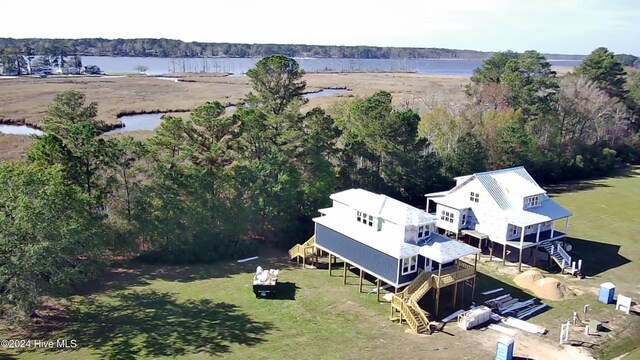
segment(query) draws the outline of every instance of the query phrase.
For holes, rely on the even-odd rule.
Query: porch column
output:
[[[569,217],[567,217],[566,220],[564,234],[565,232],[565,238],[567,233],[568,233],[569,223]]]
[[[378,278],[376,282],[377,288],[377,302],[380,302],[380,291],[381,285],[380,287],[381,282],[379,278]]]
[[[454,310],[456,306],[458,282],[456,281],[454,285],[453,302]],[[456,274],[459,270],[459,269],[460,259],[456,260]]]
[[[556,220],[552,221],[551,228],[551,237],[549,238],[553,239],[554,237],[555,225],[555,221]]]
[[[492,241],[488,240],[488,243],[490,255],[490,262],[492,261],[493,251],[494,243]]]
[[[504,267],[506,264],[506,241],[503,245],[502,243],[503,251],[503,256],[502,263]]]
[[[441,275],[442,265],[443,264],[439,263],[438,276],[437,286],[436,291],[436,300],[435,315],[437,318],[438,314],[439,306],[440,284],[440,279]]]
[[[329,275],[332,276],[332,267],[333,255],[331,254],[329,254],[329,260],[328,265]]]
[[[360,276],[359,277],[359,293],[362,293],[363,279],[363,277],[364,273],[362,269],[359,269]]]
[[[522,226],[521,229],[520,245],[519,254],[519,262],[518,271],[521,272],[522,258],[523,244],[525,232],[525,226]]]
[[[479,253],[474,256],[474,272],[472,288],[471,299],[472,303],[475,299],[475,291],[477,272],[477,262],[479,257]],[[464,290],[465,283],[463,283],[463,288]],[[462,304],[464,307],[464,296],[463,299],[463,304]]]
[[[536,243],[540,242],[539,241],[540,231],[541,227],[541,223],[539,223],[537,227],[536,239]]]

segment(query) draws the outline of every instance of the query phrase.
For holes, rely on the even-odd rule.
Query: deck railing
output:
[[[440,288],[448,286],[467,279],[473,277],[476,272],[476,270],[474,266],[470,264],[463,261],[457,260],[457,264],[452,267],[442,271],[440,276],[437,275],[437,272],[433,272],[429,273],[435,277],[434,285],[436,288]]]
[[[555,247],[556,247],[558,253],[562,258],[564,263],[562,267],[568,267],[572,266],[571,258],[566,251],[562,248],[561,244],[557,243]]]
[[[410,297],[408,304],[415,312],[417,312],[419,317],[423,324],[427,327],[429,326],[429,321],[422,310],[419,306],[416,301],[411,298]],[[416,323],[416,327],[417,329],[417,325]]]

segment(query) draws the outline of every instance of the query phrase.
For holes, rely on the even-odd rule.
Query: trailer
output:
[[[265,270],[258,266],[255,274],[253,280],[253,291],[257,299],[258,298],[272,298],[276,297],[278,280],[279,270],[269,269],[271,270]]]

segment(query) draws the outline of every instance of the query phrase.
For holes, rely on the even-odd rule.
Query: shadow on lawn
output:
[[[179,282],[189,282],[214,278],[226,278],[240,274],[251,274],[255,272],[258,265],[266,269],[288,269],[296,267],[296,263],[290,263],[282,256],[282,252],[269,251],[255,260],[242,263],[234,261],[223,261],[212,264],[178,265],[152,264],[143,264],[136,262],[128,262],[115,264],[103,275],[80,287],[75,293],[82,295],[88,295],[106,291],[115,291],[124,290],[134,286],[146,286],[153,280],[159,280]]]
[[[603,243],[591,240],[572,238],[568,238],[567,242],[571,244],[573,248],[571,252],[576,254],[578,258],[583,260],[582,273],[587,276],[595,276],[612,269],[626,264],[632,261],[619,254],[620,245]]]
[[[640,176],[640,167],[624,167],[617,170],[612,174],[610,176],[593,179],[576,181],[566,182],[558,184],[549,185],[543,186],[551,196],[569,192],[574,192],[594,189],[597,188],[601,188],[612,187],[599,181],[608,179],[617,178]]]
[[[69,310],[67,319],[59,319],[65,323],[61,338],[76,339],[79,348],[89,348],[102,358],[132,359],[142,356],[151,358],[183,356],[190,354],[203,353],[217,356],[229,352],[232,344],[252,346],[264,341],[264,335],[275,329],[273,324],[255,321],[232,304],[221,302],[215,303],[207,299],[178,302],[169,294],[153,291],[125,292],[113,296],[108,303],[87,298]]]

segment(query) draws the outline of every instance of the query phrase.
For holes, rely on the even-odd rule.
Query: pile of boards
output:
[[[511,315],[519,320],[530,316],[547,306],[546,304],[540,303],[538,299],[534,298],[522,301],[518,298],[514,298],[509,294],[507,294],[485,301],[486,306],[492,309],[493,312],[502,315]]]

